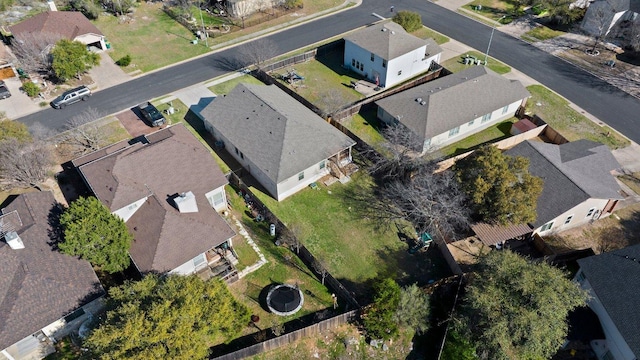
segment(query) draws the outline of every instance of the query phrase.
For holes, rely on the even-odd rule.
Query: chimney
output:
[[[176,206],[181,213],[191,213],[198,212],[197,202],[195,197],[194,193],[190,191],[185,193],[184,192],[174,199]]]
[[[53,0],[47,0],[47,3],[49,7],[50,11],[57,11],[57,8]]]
[[[10,231],[12,232],[7,232],[5,235],[5,239],[7,243],[11,248],[12,249],[16,250],[25,248],[24,244],[19,236],[15,231]]]

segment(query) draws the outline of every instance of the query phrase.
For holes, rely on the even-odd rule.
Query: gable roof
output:
[[[76,37],[87,34],[103,35],[101,31],[86,18],[81,12],[67,11],[48,11],[36,15],[8,28],[14,36],[18,37],[22,34],[33,33],[47,33],[58,34],[70,40],[74,40]]]
[[[130,251],[131,258],[141,272],[157,271],[164,272],[172,270],[200,254],[223,243],[236,234],[210,204],[204,194],[227,184],[227,181],[210,153],[181,123],[151,134],[134,143],[115,144],[112,149],[108,148],[99,152],[100,156],[93,154],[73,161],[95,194],[113,212],[142,199],[148,198],[126,223],[134,238]],[[195,194],[199,212],[181,214],[173,205],[173,197],[178,194],[191,191]]]
[[[56,204],[52,192],[46,191],[18,195],[9,205],[2,210],[3,217],[2,221],[6,224],[6,217],[13,218],[14,229],[20,236],[25,248],[16,250],[12,249],[4,241],[0,242],[0,349],[3,349],[32,334],[105,293],[93,269],[89,263],[76,257],[66,255],[52,248],[50,235],[49,214]]]
[[[543,179],[544,185],[542,193],[538,199],[537,208],[537,220],[533,225],[537,228],[579,204],[590,198],[605,199],[622,199],[619,186],[610,172],[620,167],[617,161],[605,145],[591,141],[582,139],[577,141],[558,145],[539,142],[525,141],[506,151],[505,154],[512,156],[523,156],[530,160],[529,172],[533,175]]]
[[[427,45],[428,52],[432,54],[436,54],[443,51],[433,40],[427,41],[406,32],[402,26],[394,22],[385,22],[369,26],[344,37],[345,40],[355,44],[369,52],[373,53],[387,61],[391,60]]]
[[[579,265],[590,285],[615,325],[636,357],[640,358],[640,309],[638,305],[640,301],[640,266],[640,244],[625,248],[577,260]]]
[[[377,101],[376,104],[411,130],[424,140],[443,133],[479,117],[522,99],[528,98],[530,94],[519,81],[507,79],[483,66],[473,66],[461,72],[440,77],[434,80],[387,97]]]
[[[205,120],[227,139],[270,179],[276,184],[297,174],[315,164],[336,154],[345,149],[355,145],[354,141],[274,85],[239,84],[226,96],[217,98],[200,112]]]

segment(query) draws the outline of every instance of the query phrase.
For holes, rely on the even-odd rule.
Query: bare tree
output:
[[[18,60],[19,65],[28,72],[48,74],[52,71],[52,58],[49,52],[55,44],[62,38],[60,35],[52,33],[26,33],[18,35],[12,42],[12,48]]]
[[[384,181],[389,180],[399,180],[408,181],[415,172],[425,164],[425,160],[419,156],[422,149],[422,144],[416,134],[400,123],[395,125],[387,126],[381,131],[387,142],[381,144],[381,154],[374,154],[373,158],[375,159],[369,169],[370,173],[379,177]]]
[[[614,15],[614,11],[610,3],[606,1],[598,1],[591,4],[585,18],[583,26],[594,38],[594,46],[589,50],[591,54],[595,54],[597,46],[606,36],[609,30]]]
[[[344,97],[341,92],[334,88],[335,89],[331,89],[325,90],[320,94],[319,101],[319,107],[322,111],[322,116],[326,117],[336,112],[346,105]]]
[[[295,251],[297,255],[302,245],[299,239],[302,235],[302,227],[297,223],[293,223],[287,227],[288,231],[284,234],[286,243],[291,247],[292,251]]]
[[[323,261],[317,258],[313,261],[312,265],[313,269],[317,272],[316,273],[320,275],[321,279],[321,284],[324,285],[326,276],[328,275],[328,271]]]
[[[253,3],[247,0],[243,0],[245,1],[240,1],[233,4],[235,17],[237,17],[241,19],[242,23],[242,25],[241,25],[244,30],[245,26],[245,19],[254,12],[254,7]]]
[[[67,122],[66,127],[67,131],[62,136],[62,143],[70,146],[75,155],[82,155],[99,149],[109,144],[109,138],[113,135],[108,127],[101,126],[100,122],[96,121],[104,116],[93,108],[88,108],[87,110],[73,117]]]
[[[53,162],[51,152],[47,147],[46,143],[24,142],[19,142],[16,138],[11,138],[4,141],[0,142],[0,186],[4,189],[33,187],[34,188],[40,189],[40,184],[46,180],[48,173]]]
[[[276,56],[278,52],[278,45],[270,39],[262,38],[250,42],[241,46],[238,53],[242,61],[245,66],[254,65],[259,68],[268,60]]]

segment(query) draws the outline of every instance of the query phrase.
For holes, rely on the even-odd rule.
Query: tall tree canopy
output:
[[[2,119],[1,120],[2,116],[0,116],[0,142],[10,138],[13,138],[17,140],[22,143],[31,141],[32,137],[27,126],[23,123],[16,121],[11,121]]]
[[[485,145],[467,157],[456,162],[454,170],[462,189],[468,196],[476,213],[481,216],[483,221],[504,224],[516,224],[533,222],[536,218],[536,205],[543,188],[543,180],[531,175],[528,170],[529,166],[529,160],[523,157],[512,157],[504,154],[494,146]]]
[[[92,358],[121,360],[132,359],[205,359],[208,355],[208,345],[214,339],[233,339],[249,323],[250,313],[247,307],[235,300],[223,282],[218,279],[204,281],[194,275],[190,276],[171,275],[167,276],[149,275],[137,282],[128,282],[121,286],[109,289],[109,310],[104,321],[90,335],[84,344],[89,350]]]
[[[114,215],[95,197],[81,197],[69,206],[60,217],[60,224],[64,233],[64,239],[59,245],[60,250],[64,253],[82,258],[110,273],[118,272],[127,268],[131,262],[128,253],[133,238],[122,219]]]
[[[363,318],[363,325],[370,337],[376,339],[382,339],[386,340],[395,337],[398,333],[398,323],[396,320],[395,315],[401,300],[401,288],[392,278],[386,278],[376,283],[374,287],[374,297],[373,302],[365,311]]]
[[[544,262],[534,263],[510,251],[492,251],[480,260],[478,272],[473,275],[467,286],[456,330],[467,337],[476,348],[479,358],[495,360],[518,359],[522,360],[549,359],[560,348],[568,333],[567,315],[572,309],[586,305],[587,294],[562,271]]]
[[[99,55],[88,50],[85,45],[77,41],[71,41],[66,39],[62,39],[57,42],[51,53],[53,59],[52,64],[52,68],[56,76],[61,80],[65,81],[73,77],[78,76],[89,70],[94,66],[99,64],[100,59]]]

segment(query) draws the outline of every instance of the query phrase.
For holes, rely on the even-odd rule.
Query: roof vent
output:
[[[417,102],[421,102],[422,100],[423,99],[419,97],[414,100]]]
[[[387,30],[387,29],[383,27],[381,30],[381,31],[386,32]]]
[[[7,243],[13,250],[24,249],[25,247],[23,242],[19,236],[15,231],[10,231],[5,234],[5,239]]]
[[[420,104],[421,105],[423,106],[426,105],[426,101],[421,101]]]
[[[184,192],[174,199],[174,201],[180,213],[193,213],[198,212],[198,208],[195,196],[192,191],[191,191],[184,193]]]
[[[473,82],[476,83],[479,81],[476,79],[474,79]]]
[[[391,33],[392,35],[395,34],[395,31],[392,30]]]

